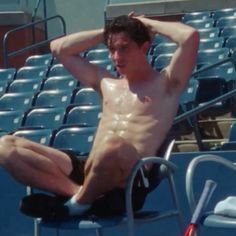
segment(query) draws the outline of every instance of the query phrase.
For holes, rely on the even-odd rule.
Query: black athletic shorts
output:
[[[92,205],[91,209],[91,213],[101,216],[119,215],[125,213],[125,189],[121,188],[118,188],[108,192],[96,199]],[[132,201],[133,203],[133,209],[136,211],[142,208],[146,197],[149,191],[147,189],[144,185],[136,184],[138,183],[142,183],[142,177],[140,172],[135,179],[135,182],[132,195],[133,197]],[[85,160],[81,160],[72,152],[64,151],[70,157],[72,164],[73,168],[71,174],[69,175],[70,179],[82,186],[84,179],[84,172]]]

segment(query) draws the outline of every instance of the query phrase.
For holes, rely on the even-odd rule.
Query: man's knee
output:
[[[5,135],[0,138],[0,164],[2,165],[6,165],[10,164],[13,160],[13,158],[17,156],[17,146],[15,144],[15,136],[11,135]]]

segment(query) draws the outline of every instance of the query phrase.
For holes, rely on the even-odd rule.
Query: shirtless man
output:
[[[7,170],[19,181],[27,185],[50,191],[71,198],[62,206],[71,215],[79,215],[90,209],[91,205],[101,196],[115,189],[124,189],[127,179],[134,164],[141,158],[147,156],[155,156],[167,133],[177,112],[180,94],[184,89],[193,69],[198,48],[199,38],[197,31],[189,26],[174,22],[163,22],[131,14],[127,16],[122,16],[115,19],[104,29],[91,30],[72,34],[55,40],[51,42],[52,53],[59,59],[70,72],[84,84],[91,87],[101,94],[103,101],[103,114],[96,135],[93,146],[84,168],[84,177],[83,184],[75,180],[71,173],[75,171],[75,164],[76,160],[66,153],[17,137],[8,135],[1,138],[0,145],[0,164]],[[156,34],[160,34],[168,37],[178,45],[169,65],[160,72],[155,71],[149,64],[146,57],[152,38]],[[80,57],[80,53],[91,47],[104,41],[109,49],[111,58],[121,78],[117,79],[106,70],[91,64],[85,59]]]

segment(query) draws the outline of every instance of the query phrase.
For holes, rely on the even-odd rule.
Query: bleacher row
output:
[[[34,55],[27,58],[22,67],[17,70],[14,68],[0,69],[0,134],[13,133],[47,145],[73,150],[79,153],[87,153],[91,146],[95,130],[101,115],[101,105],[99,95],[93,90],[85,87],[77,80],[50,54]],[[234,9],[224,9],[213,12],[197,12],[185,14],[182,21],[197,28],[200,34],[200,44],[196,65],[194,73],[207,66],[213,64],[229,57],[236,59],[236,8]],[[198,74],[190,79],[188,87],[181,96],[179,114],[198,106],[235,88],[236,70],[230,62]],[[209,111],[197,116],[197,124],[200,128],[202,139],[206,139],[208,149],[227,140],[231,125],[235,120],[235,99],[231,99],[224,102],[218,103]],[[147,56],[150,63],[157,70],[161,70],[170,60],[173,53],[176,48],[176,44],[159,35],[154,39]],[[194,150],[198,149],[193,132],[196,120],[189,119],[173,127],[177,141],[176,151]],[[81,55],[87,58],[90,62],[103,67],[115,75],[116,72],[109,57],[109,53],[106,45],[102,44],[85,52]],[[83,135],[84,141],[79,146],[78,135]]]
[[[27,138],[45,145],[51,145],[63,149],[72,149],[82,156],[90,150],[93,139],[93,136],[101,114],[101,105],[99,96],[93,89],[83,87],[61,64],[57,63],[53,64],[53,58],[51,54],[37,55],[31,56],[25,61],[25,65],[17,70],[14,68],[0,69],[0,89],[1,93],[0,102],[0,136],[10,133]],[[78,139],[81,140],[78,144]]]

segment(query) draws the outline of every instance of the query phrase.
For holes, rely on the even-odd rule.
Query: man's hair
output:
[[[148,29],[147,28],[140,20],[130,17],[126,15],[122,15],[115,18],[111,21],[106,24],[104,32],[104,40],[105,44],[108,44],[109,38],[110,35],[123,32],[126,34],[139,45],[141,45],[147,41],[151,42],[151,40]]]

